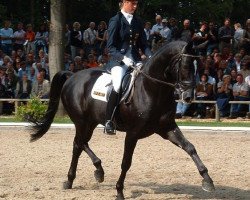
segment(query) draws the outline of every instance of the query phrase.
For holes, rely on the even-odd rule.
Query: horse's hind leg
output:
[[[208,191],[212,191],[215,189],[214,186],[213,181],[208,174],[208,170],[207,169],[199,157],[193,144],[192,144],[186,139],[178,127],[172,131],[168,132],[167,136],[166,140],[167,139],[184,150],[190,155],[197,167],[200,174],[203,178],[202,185],[203,190]]]
[[[73,184],[73,182],[76,176],[76,171],[79,158],[82,152],[82,148],[76,143],[76,141],[74,141],[73,148],[73,152],[70,168],[68,172],[68,180],[66,182],[65,181],[63,186],[64,188],[65,189],[71,189]],[[75,139],[76,140],[76,136]]]
[[[76,126],[76,135],[74,139],[72,160],[69,171],[68,172],[68,179],[64,184],[64,189],[71,189],[73,184],[73,182],[76,176],[76,171],[79,158],[83,150],[88,154],[97,170],[95,172],[95,177],[98,182],[103,182],[104,178],[104,172],[101,164],[101,160],[97,157],[89,147],[87,142],[91,139],[93,131],[95,127],[94,125],[90,128],[81,126],[79,127]]]

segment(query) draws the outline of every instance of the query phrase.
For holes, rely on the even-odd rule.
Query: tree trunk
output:
[[[59,71],[64,69],[64,43],[65,12],[65,0],[51,0],[50,10],[51,12],[50,28],[49,39],[49,60],[50,76],[50,80],[52,80],[55,74]],[[62,116],[64,113],[63,107],[61,103],[60,103],[57,114],[58,116]]]

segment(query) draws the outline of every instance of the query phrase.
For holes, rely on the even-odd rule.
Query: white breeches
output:
[[[118,93],[119,93],[121,85],[122,79],[125,74],[125,73],[128,68],[128,66],[124,65],[122,66],[116,66],[112,67],[111,72],[112,79],[114,90]]]

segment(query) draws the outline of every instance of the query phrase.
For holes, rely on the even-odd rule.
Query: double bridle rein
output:
[[[179,77],[179,73],[180,65],[178,64],[177,69],[177,82],[175,84],[163,81],[150,76],[150,75],[147,74],[143,71],[142,71],[141,67],[137,67],[131,66],[131,68],[133,68],[136,72],[137,74],[141,74],[143,75],[150,80],[154,82],[156,82],[162,84],[166,86],[169,86],[173,88],[176,88],[176,86],[180,85],[181,81],[178,79],[180,79]],[[179,63],[182,59],[182,57],[190,57],[195,58],[199,58],[202,56],[197,56],[189,54],[179,53],[181,54],[178,54],[174,57],[177,57],[175,61],[176,61],[175,64],[176,64]]]

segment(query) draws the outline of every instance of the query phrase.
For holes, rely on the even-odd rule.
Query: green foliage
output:
[[[22,103],[21,106],[19,106],[17,110],[16,117],[19,119],[26,120],[27,116],[31,117],[32,118],[37,121],[38,120],[42,118],[44,116],[48,106],[46,102],[42,102],[39,98],[35,97],[33,98],[31,98],[30,101],[27,102],[27,104]]]
[[[167,0],[144,0],[139,2],[139,4],[137,12],[143,20],[155,23],[155,15],[159,14],[166,18],[175,17],[179,22],[180,27],[182,21],[186,18],[190,19],[194,26],[198,25],[200,21],[204,20],[209,21],[213,21],[220,26],[222,25],[225,17],[231,18],[232,24],[239,21],[243,26],[249,17],[250,4],[248,0],[183,0],[179,1]],[[82,29],[87,29],[90,21],[98,23],[103,20],[107,22],[119,9],[117,0],[73,0],[69,1],[65,1],[66,13],[65,12],[66,19],[66,23],[72,24],[75,21],[79,21]],[[26,1],[16,0],[0,0],[0,23],[5,19],[10,19],[14,26],[18,21],[22,21],[24,24],[33,23],[36,31],[42,21],[43,22],[50,19],[50,0],[30,0]]]

